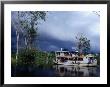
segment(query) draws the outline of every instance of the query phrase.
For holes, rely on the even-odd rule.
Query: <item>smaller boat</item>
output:
[[[84,55],[78,56],[78,52],[74,53],[72,53],[68,51],[64,51],[60,50],[62,51],[57,51],[55,52],[56,58],[53,62],[56,64],[63,65],[68,65],[81,66],[97,66],[97,60],[93,58],[95,57],[91,54],[89,54],[85,56]]]

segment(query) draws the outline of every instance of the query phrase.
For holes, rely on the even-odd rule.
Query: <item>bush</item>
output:
[[[34,49],[28,49],[24,48],[24,49],[19,50],[18,60],[17,61],[17,65],[21,65],[19,66],[25,65],[32,66],[30,65],[34,66],[33,65],[37,66],[41,66],[52,65],[53,63],[53,59],[55,58],[55,54],[50,52],[51,53],[36,50]],[[16,66],[16,55],[14,55],[16,54],[12,55],[12,60],[13,66],[15,64]]]
[[[34,65],[35,63],[36,54],[36,50],[32,49],[24,49],[20,51],[19,54],[18,61],[20,64],[27,65]]]
[[[52,53],[40,51],[37,51],[36,54],[36,58],[37,56],[36,61],[36,65],[39,65],[37,66],[42,65],[40,66],[52,65],[53,63],[53,58],[55,58],[55,55]]]
[[[11,65],[14,66],[16,65],[16,55],[17,54],[13,53],[11,55]]]
[[[37,66],[41,65],[42,65],[42,66],[46,64],[46,58],[48,57],[47,53],[39,51],[37,51],[36,54],[37,59],[36,60],[36,65],[39,65]]]

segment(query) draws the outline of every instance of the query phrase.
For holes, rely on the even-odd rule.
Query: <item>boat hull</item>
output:
[[[89,63],[83,63],[77,64],[76,62],[76,64],[64,63],[58,62],[54,62],[54,64],[58,65],[62,65],[75,66],[97,66],[97,64],[95,63],[87,64]]]

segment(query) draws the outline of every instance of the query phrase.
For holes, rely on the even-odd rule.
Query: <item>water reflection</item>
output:
[[[20,67],[22,66],[12,67],[11,73],[13,78],[14,77],[99,77],[100,75],[100,67],[86,67],[72,66],[57,65],[52,65],[54,66],[44,66],[40,67],[42,66],[32,67]]]
[[[75,77],[91,77],[94,76],[92,77],[96,76],[95,77],[100,76],[100,74],[99,76],[100,72],[98,67],[86,67],[74,66],[70,66],[58,65],[54,65],[53,67],[56,71],[57,76],[59,76],[63,77],[67,76],[70,77],[68,76],[72,77],[70,76]]]

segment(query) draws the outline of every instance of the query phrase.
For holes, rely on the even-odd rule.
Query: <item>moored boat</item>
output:
[[[68,65],[81,66],[97,66],[97,60],[93,58],[95,57],[91,54],[78,56],[78,52],[73,52],[73,53],[68,51],[64,51],[60,50],[62,51],[57,51],[55,52],[56,58],[53,62],[56,64],[63,65]]]

